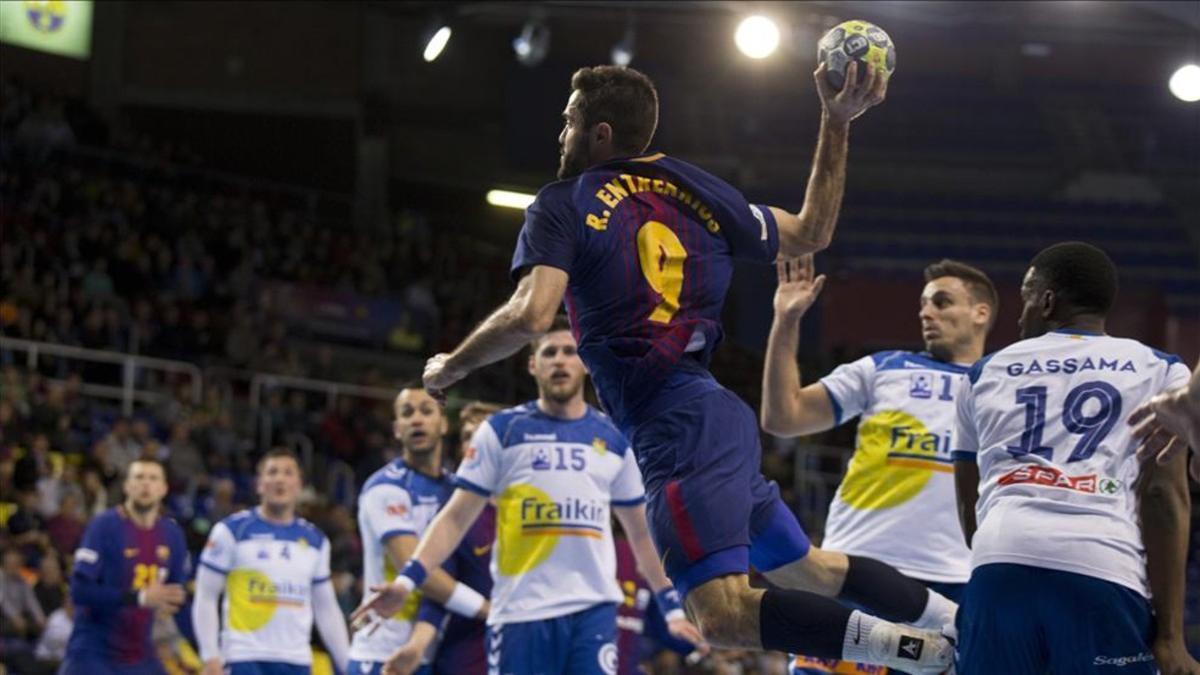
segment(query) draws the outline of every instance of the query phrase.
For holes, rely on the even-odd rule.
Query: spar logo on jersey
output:
[[[1000,477],[999,486],[1022,485],[1034,485],[1064,489],[1089,494],[1094,494],[1100,491],[1104,494],[1112,494],[1119,490],[1119,482],[1108,479],[1098,480],[1097,474],[1091,474],[1079,476],[1070,476],[1055,468],[1026,465],[1016,469]]]
[[[386,505],[385,509],[387,514],[396,517],[406,517],[409,512],[409,507],[403,503],[394,503]]]

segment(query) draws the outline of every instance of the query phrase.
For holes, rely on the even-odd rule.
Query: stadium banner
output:
[[[93,0],[6,0],[0,3],[0,41],[33,50],[84,60],[89,59],[92,34]]]
[[[431,337],[424,329],[431,319],[409,309],[405,303],[389,298],[370,297],[351,292],[304,284],[270,281],[257,284],[260,307],[279,319],[314,336],[362,345],[381,346],[402,351],[422,352]]]

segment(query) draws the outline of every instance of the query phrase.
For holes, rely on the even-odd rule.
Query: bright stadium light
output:
[[[621,41],[615,44],[611,51],[611,60],[614,65],[625,67],[631,63],[634,56],[634,45],[635,35],[633,25],[629,23]]]
[[[539,18],[535,18],[526,22],[521,32],[512,42],[514,52],[519,63],[528,67],[538,66],[545,58],[548,51],[550,40],[550,31],[546,24]]]
[[[443,24],[432,33],[426,43],[423,53],[423,57],[426,62],[431,62],[438,58],[447,45],[452,33],[451,27]]]
[[[774,21],[762,15],[752,15],[742,20],[735,32],[735,42],[742,53],[753,59],[762,59],[771,55],[776,49],[780,42],[780,30]]]
[[[1173,74],[1169,81],[1169,88],[1172,94],[1181,100],[1187,102],[1193,102],[1200,101],[1200,66],[1192,63],[1181,67]]]
[[[497,189],[487,191],[486,201],[490,204],[495,206],[525,210],[535,199],[535,195],[526,193]]]

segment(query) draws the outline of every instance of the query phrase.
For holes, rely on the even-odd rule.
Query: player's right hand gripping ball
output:
[[[848,20],[831,29],[819,42],[818,61],[827,63],[827,80],[833,88],[840,91],[844,86],[847,68],[852,61],[859,61],[859,82],[865,76],[867,63],[874,65],[888,77],[893,73],[896,63],[895,45],[885,31],[870,23],[860,20]]]

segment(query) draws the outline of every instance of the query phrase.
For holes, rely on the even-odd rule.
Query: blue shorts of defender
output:
[[[120,663],[87,654],[68,656],[59,667],[57,675],[167,675],[166,671],[157,658],[147,660],[140,663],[128,664]]]
[[[790,656],[788,671],[788,675],[823,675],[827,674],[844,675],[906,675],[900,671],[893,670],[883,666],[860,664],[832,659],[819,659],[802,656]],[[928,588],[957,603],[961,602],[962,594],[967,585],[959,583],[933,582],[916,579]],[[865,608],[859,607],[853,603],[847,603],[848,605],[865,611]]]
[[[647,514],[652,534],[664,562],[664,569],[681,595],[712,579],[729,574],[747,574],[751,564],[762,573],[806,557],[812,545],[793,514],[779,497],[779,487],[761,474],[761,448],[757,416],[739,397],[725,389],[716,389],[687,400],[635,428],[631,439],[648,494]]]
[[[311,675],[311,666],[300,665],[281,662],[253,661],[228,663],[225,666],[225,674],[230,675]]]
[[[559,617],[536,621],[512,623],[488,627],[488,651],[489,673],[501,675],[616,675],[618,659],[617,644],[616,603],[603,603],[578,612]]]
[[[382,662],[349,660],[347,675],[381,675],[383,664]],[[414,671],[414,675],[432,675],[432,667],[428,664],[424,664]]]
[[[957,672],[973,675],[1074,675],[1078,674],[1153,675],[1158,672],[1151,649],[1154,635],[1152,611],[1148,600],[1127,587],[1084,575],[1016,564],[998,563],[976,567],[968,583],[958,615]]]

